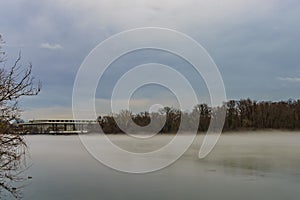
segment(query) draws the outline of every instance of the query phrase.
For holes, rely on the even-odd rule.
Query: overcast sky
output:
[[[134,1],[124,0],[45,0],[41,1],[31,0],[19,0],[9,1],[2,0],[0,4],[0,33],[5,41],[4,49],[8,57],[7,66],[17,57],[18,51],[22,50],[22,62],[24,66],[30,61],[33,65],[33,74],[43,82],[42,92],[36,97],[30,97],[22,100],[21,104],[24,111],[23,118],[27,119],[38,118],[71,118],[72,90],[77,70],[86,56],[97,44],[111,36],[122,31],[134,28],[149,26],[162,27],[177,30],[191,36],[205,48],[218,66],[224,81],[228,99],[250,98],[257,100],[286,100],[290,98],[300,99],[300,1],[296,0],[229,0],[225,1],[209,0],[138,0]],[[169,65],[180,70],[189,78],[196,89],[198,96],[204,100],[207,92],[203,81],[194,77],[192,72],[184,61],[167,53],[154,51],[141,51],[121,59],[108,71],[102,86],[104,90],[96,92],[97,101],[107,103],[112,85],[127,67],[154,61]],[[155,100],[163,104],[175,105],[174,96],[167,90],[153,85],[137,91],[134,101],[137,105],[143,104],[151,105]],[[102,114],[107,111],[104,105],[99,110]]]

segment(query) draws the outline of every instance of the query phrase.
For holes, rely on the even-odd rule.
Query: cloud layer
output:
[[[298,83],[296,82],[300,83],[300,77],[278,77],[279,80],[284,81],[295,83]]]
[[[63,48],[60,44],[54,44],[46,43],[42,43],[40,46],[40,48],[54,50],[64,49]]]
[[[260,100],[278,100],[292,98],[300,98],[298,84],[300,75],[299,62],[300,43],[299,36],[300,2],[295,0],[282,1],[278,0],[263,1],[255,0],[251,1],[231,0],[226,1],[208,0],[199,1],[195,0],[155,0],[149,1],[145,0],[135,1],[111,0],[88,1],[76,0],[48,0],[42,1],[28,0],[2,1],[0,6],[5,8],[0,12],[0,20],[1,34],[6,42],[5,50],[12,60],[21,48],[23,61],[32,61],[34,75],[43,82],[43,89],[40,95],[36,97],[22,100],[23,110],[34,109],[48,109],[60,107],[71,109],[72,97],[72,89],[77,70],[87,54],[99,43],[113,34],[132,28],[148,26],[156,26],[174,29],[185,33],[189,35],[205,47],[218,66],[224,79],[227,95],[229,99],[250,98]],[[193,77],[193,71],[187,69],[183,63],[177,59],[163,55],[138,54],[131,58],[120,62],[118,66],[108,71],[104,91],[97,91],[97,98],[107,99],[112,88],[111,84],[124,70],[140,61],[149,62],[154,58],[158,62],[162,62],[181,70],[186,76]],[[208,99],[207,93],[202,93],[203,82],[194,81],[199,88],[198,96]],[[154,100],[158,97],[159,93],[153,92],[146,98]]]

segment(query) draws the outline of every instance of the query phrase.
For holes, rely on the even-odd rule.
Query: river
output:
[[[183,156],[173,164],[161,170],[145,174],[129,174],[114,170],[102,164],[91,156],[82,144],[78,136],[64,136],[34,135],[26,136],[29,152],[28,164],[33,164],[25,172],[26,176],[32,176],[32,180],[24,181],[26,185],[23,190],[24,199],[30,200],[77,199],[102,199],[109,200],[120,199],[124,200],[153,199],[171,200],[180,199],[228,200],[239,199],[247,200],[254,199],[272,200],[293,199],[298,200],[300,195],[300,132],[249,132],[247,133],[239,133],[223,134],[213,151],[204,159],[199,160],[197,156],[203,136],[197,136],[193,144]],[[155,141],[150,141],[148,145],[140,146],[141,149],[146,148],[156,147],[160,141],[166,141],[174,136],[168,135],[159,135]],[[133,147],[131,143],[126,141],[127,136],[121,135],[110,136],[115,143],[122,142],[123,146]]]

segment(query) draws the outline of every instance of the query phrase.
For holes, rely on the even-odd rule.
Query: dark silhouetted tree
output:
[[[18,104],[20,97],[36,95],[40,92],[40,84],[35,85],[33,82],[34,78],[32,76],[32,66],[30,63],[27,67],[23,67],[20,65],[21,53],[11,67],[5,67],[6,58],[4,51],[1,51],[1,45],[3,42],[0,34],[0,62],[2,66],[0,66],[0,193],[5,192],[15,197],[20,197],[20,190],[15,186],[16,182],[22,180],[21,176],[19,175],[20,171],[24,165],[24,155],[26,151],[26,146],[24,139],[10,122],[19,117],[20,111]]]

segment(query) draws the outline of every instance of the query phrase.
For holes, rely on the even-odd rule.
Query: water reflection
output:
[[[279,199],[298,199],[300,193],[298,187],[300,180],[299,170],[300,166],[300,135],[284,133],[266,134],[222,135],[221,139],[211,154],[201,161],[197,158],[200,145],[203,139],[202,135],[197,137],[190,149],[177,162],[162,170],[153,173],[138,175],[126,174],[111,169],[103,165],[91,157],[82,145],[77,136],[28,136],[27,140],[30,148],[32,167],[27,171],[28,175],[33,177],[30,185],[25,188],[24,193],[25,199],[128,199],[220,199]],[[135,146],[123,136],[115,136],[111,138],[129,149],[144,148],[151,149],[155,146],[159,146],[166,141],[169,141],[171,136],[160,136],[159,141],[145,145]]]

